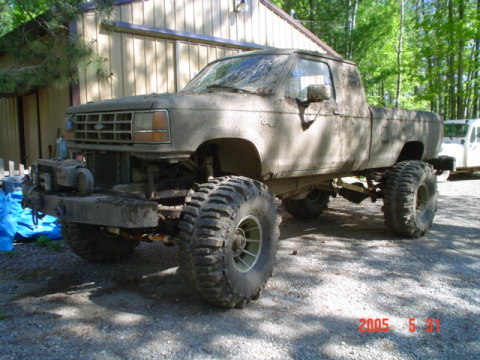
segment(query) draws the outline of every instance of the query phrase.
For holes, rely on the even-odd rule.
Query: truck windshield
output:
[[[447,137],[466,137],[469,128],[468,124],[445,124],[444,127],[444,136]]]
[[[271,92],[279,77],[282,73],[283,66],[288,56],[286,55],[257,55],[253,56],[245,56],[222,60],[211,64],[205,68],[194,78],[187,84],[183,91],[199,92],[208,91],[240,91],[263,94]]]

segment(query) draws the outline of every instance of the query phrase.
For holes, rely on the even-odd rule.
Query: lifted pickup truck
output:
[[[346,60],[298,50],[268,50],[241,54],[220,59],[209,64],[179,93],[136,96],[74,106],[68,110],[65,122],[67,144],[74,159],[39,159],[33,169],[32,179],[24,185],[24,205],[33,209],[36,216],[41,212],[60,217],[66,242],[75,253],[90,261],[104,262],[120,260],[131,254],[140,240],[175,242],[180,248],[180,272],[207,302],[224,307],[241,307],[259,295],[272,271],[279,235],[275,196],[281,199],[286,210],[296,218],[316,218],[326,207],[330,196],[339,195],[358,203],[367,198],[372,200],[383,199],[386,225],[398,234],[411,237],[421,236],[431,227],[436,209],[437,189],[433,165],[439,170],[451,169],[449,161],[434,159],[442,143],[442,119],[434,113],[368,107],[357,66]],[[341,179],[353,176],[363,179],[353,183]]]

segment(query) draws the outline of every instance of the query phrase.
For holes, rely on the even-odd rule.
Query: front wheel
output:
[[[182,211],[180,222],[180,273],[187,278],[188,283],[193,284],[202,298],[214,305],[227,308],[242,307],[251,300],[258,297],[272,271],[276,253],[279,234],[275,202],[273,196],[262,183],[243,177],[221,177],[202,185]]]
[[[138,243],[138,241],[126,239],[117,235],[109,233],[106,230],[99,226],[87,224],[68,222],[62,222],[62,233],[65,242],[71,250],[81,257],[91,262],[103,263],[116,262],[124,259],[132,255]]]
[[[438,191],[436,177],[432,168],[429,164],[419,161],[405,161],[395,165],[387,177],[384,189],[384,204],[383,208],[386,225],[395,233],[411,237],[418,237],[424,235],[425,232],[431,228],[436,211]]]

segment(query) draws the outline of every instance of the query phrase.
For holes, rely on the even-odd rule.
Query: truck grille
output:
[[[133,143],[132,128],[133,112],[115,112],[113,113],[100,113],[76,114],[74,120],[74,139],[78,141],[100,143]]]
[[[97,152],[93,152],[87,155],[87,167],[92,173],[94,177],[95,181],[95,186],[110,188],[117,184],[118,184],[119,168],[119,158],[120,154],[112,152],[103,153]]]

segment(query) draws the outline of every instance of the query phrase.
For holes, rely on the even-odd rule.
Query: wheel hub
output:
[[[418,188],[417,192],[416,201],[416,210],[417,214],[423,214],[426,210],[429,198],[430,197],[428,187],[424,184],[423,184]]]
[[[234,237],[232,247],[234,252],[234,256],[236,257],[240,255],[246,246],[247,242],[246,237],[245,239],[245,234],[242,229],[237,229]]]
[[[253,268],[259,257],[262,245],[262,237],[263,239],[261,224],[257,217],[250,215],[240,220],[235,231],[232,242],[232,255],[234,264],[237,270],[241,272],[247,272]]]

